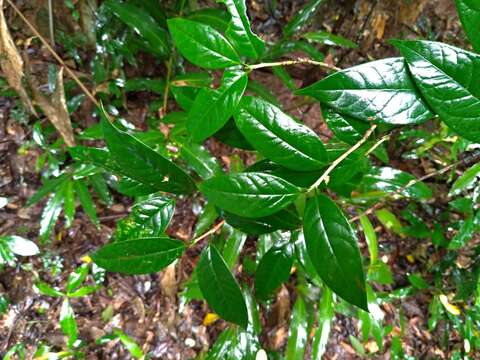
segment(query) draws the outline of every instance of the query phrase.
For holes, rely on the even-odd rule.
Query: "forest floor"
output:
[[[189,277],[201,247],[187,251],[176,270],[171,267],[159,274],[140,276],[123,276],[107,273],[106,287],[90,296],[73,301],[81,338],[89,342],[87,354],[89,359],[122,359],[128,357],[125,349],[114,342],[106,346],[96,346],[94,340],[114,327],[120,327],[156,358],[167,359],[190,359],[208,348],[225,325],[222,320],[205,327],[202,320],[207,312],[206,303],[193,301],[180,312],[177,291]],[[322,28],[355,41],[359,45],[358,49],[343,49],[330,52],[326,61],[340,68],[369,61],[399,55],[387,40],[393,38],[429,38],[461,46],[465,43],[453,0],[330,0],[324,5],[314,21],[316,29]],[[0,234],[17,234],[36,241],[43,202],[31,207],[25,207],[25,203],[40,185],[36,164],[40,150],[19,151],[32,134],[29,126],[13,120],[10,112],[12,105],[10,98],[0,98],[0,195],[11,199],[6,207],[0,210]],[[61,300],[36,294],[32,289],[33,281],[32,272],[17,266],[0,273],[0,293],[4,292],[14,306],[14,312],[0,319],[0,354],[18,342],[23,341],[30,351],[41,341],[61,347],[64,341],[58,322]],[[33,272],[48,283],[60,286],[65,285],[67,274],[83,262],[81,258],[108,241],[118,219],[129,213],[130,200],[116,193],[114,205],[108,208],[99,203],[97,207],[101,228],[99,232],[83,213],[78,213],[72,227],[66,231],[60,221],[56,227],[56,235],[48,250],[50,262],[61,261],[61,275],[52,276],[40,259],[24,261],[32,264]],[[427,332],[427,320],[429,296],[420,293],[397,304],[406,320],[406,332],[403,337],[405,352],[418,358],[448,358],[448,352],[439,345],[442,329],[434,333]],[[382,249],[387,252],[394,277],[393,289],[406,285],[405,273],[421,272],[426,263],[424,244],[407,237],[401,238],[382,231],[378,236]],[[255,31],[265,38],[274,38],[280,34],[281,27],[298,11],[305,1],[279,1],[275,17],[268,14],[263,1],[252,0],[248,3]],[[288,284],[279,293],[275,304],[276,313],[270,316],[264,332],[264,343],[273,349],[279,349],[286,345],[290,306],[293,302],[293,284]],[[359,336],[359,327],[355,320],[338,314],[332,328],[326,359],[353,359],[357,356],[349,341],[349,335]],[[273,89],[284,104],[292,104],[290,112],[328,138],[328,133],[321,125],[319,105],[295,106],[289,91],[266,70],[255,78]],[[188,203],[179,203],[169,233],[180,239],[191,239],[196,219]],[[129,112],[125,117],[140,127],[144,126],[144,117],[148,102],[143,96],[127,98]],[[306,85],[319,79],[323,72],[302,64],[288,69],[299,85]],[[226,166],[233,150],[213,140],[207,144],[210,151]],[[401,149],[388,149],[394,167],[418,174],[421,168],[407,168],[401,159]],[[400,320],[397,312],[388,306],[383,307],[388,322],[398,328]],[[374,358],[388,359],[389,338],[385,338],[385,352],[377,352]],[[94,120],[88,118],[91,109],[85,108],[86,118],[80,121],[86,126]],[[12,34],[19,38],[26,35],[20,31]],[[248,241],[243,252],[250,252]],[[52,60],[45,54],[46,61]]]

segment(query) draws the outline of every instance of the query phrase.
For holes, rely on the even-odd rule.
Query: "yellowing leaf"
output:
[[[447,296],[443,294],[442,293],[439,297],[439,299],[442,304],[448,312],[452,314],[452,315],[459,316],[461,313],[460,309],[456,306],[450,303]]]
[[[91,257],[87,255],[86,255],[82,257],[81,260],[83,262],[87,264],[90,264],[92,261]]]
[[[219,319],[219,316],[215,313],[207,313],[204,318],[203,321],[203,325],[206,326],[212,325],[215,322]]]

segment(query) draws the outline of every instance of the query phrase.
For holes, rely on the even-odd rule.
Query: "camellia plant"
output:
[[[324,353],[335,302],[349,303],[364,323],[368,320],[375,338],[383,336],[379,330],[378,306],[390,295],[377,296],[369,281],[388,282],[391,275],[379,258],[376,235],[368,216],[374,214],[393,231],[400,231],[395,215],[383,207],[388,198],[403,198],[422,205],[432,198],[432,190],[424,181],[463,165],[472,165],[479,157],[475,144],[480,142],[480,55],[439,42],[420,40],[391,40],[402,56],[378,60],[341,70],[326,62],[311,42],[350,47],[356,46],[350,40],[324,33],[300,33],[303,27],[322,1],[311,0],[284,28],[283,38],[276,44],[266,43],[251,30],[245,0],[223,0],[226,9],[180,10],[164,21],[165,29],[145,11],[139,17],[140,8],[132,4],[106,0],[105,5],[122,21],[140,34],[148,51],[166,62],[168,71],[160,122],[169,126],[168,136],[160,147],[101,108],[101,129],[107,148],[72,146],[69,151],[76,162],[94,165],[116,176],[115,190],[136,199],[131,213],[119,222],[110,243],[90,255],[96,265],[109,271],[131,275],[156,273],[173,263],[189,248],[202,249],[192,277],[181,292],[184,300],[205,299],[212,310],[226,321],[235,324],[223,332],[209,354],[210,358],[224,358],[234,347],[245,359],[254,356],[261,348],[259,307],[269,303],[278,288],[293,276],[298,277],[299,295],[294,305],[286,354],[289,359],[302,358],[309,331],[316,322],[312,345],[313,358],[319,358]],[[420,178],[390,166],[385,146],[390,134],[400,128],[408,129],[428,121],[442,127],[442,134],[462,139],[464,153],[457,162]],[[320,103],[324,120],[333,134],[329,141],[324,141],[310,128],[288,113],[269,90],[253,79],[251,75],[268,68],[300,98]],[[190,197],[204,204],[197,223],[194,240],[186,241],[167,236],[166,231],[175,211],[176,200]],[[203,145],[212,137],[233,147],[248,151],[256,161],[248,167],[231,165],[227,172]],[[461,21],[475,49],[480,50],[480,8],[474,0],[457,0]],[[297,89],[284,67],[298,64],[319,67],[330,74],[310,85]],[[468,217],[458,231],[460,235],[447,244],[440,241],[435,245],[456,249],[464,245],[480,225],[472,202]],[[474,164],[453,186],[450,195],[456,196],[475,187],[480,168]],[[236,265],[247,236],[257,242],[255,259],[244,259],[240,270]],[[361,255],[356,222],[366,237],[370,259],[369,265]],[[300,320],[315,309],[305,298],[314,298],[318,314],[307,324]],[[298,49],[309,57],[282,61],[282,56]],[[168,96],[173,96],[181,111],[167,112]],[[421,288],[424,280],[411,276],[411,283]],[[241,281],[240,272],[253,276],[253,282]],[[412,216],[411,223],[421,229],[418,219]],[[187,72],[195,67],[202,71]]]

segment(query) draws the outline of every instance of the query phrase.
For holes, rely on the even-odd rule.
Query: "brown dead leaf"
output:
[[[24,86],[23,83],[25,75],[24,72],[23,61],[19,53],[9,32],[5,17],[3,10],[3,0],[0,0],[0,67],[10,87],[14,89],[18,94],[25,108],[33,115],[37,115],[35,110]]]
[[[177,291],[176,273],[174,264],[170,264],[162,273],[162,274],[160,282],[161,287],[166,295],[171,299],[175,299],[175,298]]]

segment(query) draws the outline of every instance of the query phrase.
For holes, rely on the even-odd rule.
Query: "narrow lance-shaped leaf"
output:
[[[323,289],[322,297],[321,297],[318,310],[318,327],[315,332],[314,338],[312,344],[312,359],[317,360],[321,360],[326,350],[327,345],[329,337],[331,330],[331,326],[334,314],[332,292],[326,285]]]
[[[82,179],[74,182],[75,191],[79,199],[83,209],[85,212],[96,226],[99,227],[99,224],[97,216],[96,209],[89,191],[87,186]]]
[[[194,140],[199,142],[214,134],[223,127],[234,112],[244,92],[247,85],[248,77],[245,72],[238,70],[231,70],[224,73],[221,86],[216,90],[205,88],[201,89],[196,97],[188,116],[187,121],[187,128],[191,134]]]
[[[245,301],[239,285],[228,268],[225,262],[218,251],[214,246],[208,246],[203,252],[196,268],[200,288],[205,298],[212,309],[225,320],[235,323],[246,329],[248,322],[248,314]]]
[[[464,190],[468,189],[474,186],[478,181],[480,177],[480,163],[477,163],[465,171],[454,183],[450,191],[450,195],[458,195]]]
[[[68,338],[68,346],[71,348],[77,339],[78,335],[78,331],[74,313],[72,308],[69,302],[68,298],[64,298],[60,312],[60,317],[59,321],[63,332]]]
[[[246,97],[243,98],[239,108],[235,115],[235,121],[239,129],[252,146],[267,158],[283,166],[293,170],[306,171],[317,170],[325,166],[327,155],[323,144],[319,137],[308,127],[297,122],[273,105],[259,98]]]
[[[254,59],[259,58],[263,53],[265,46],[264,42],[255,34],[252,32],[246,10],[245,0],[222,0],[226,5],[231,16],[231,20],[226,31],[226,36],[232,43],[239,53],[241,55]]]
[[[184,57],[192,63],[203,68],[218,69],[225,68],[233,65],[237,65],[241,62],[237,53],[228,40],[220,33],[211,26],[182,18],[175,18],[167,20],[169,30],[177,48]]]
[[[39,234],[43,242],[49,237],[60,214],[62,208],[64,197],[64,193],[66,185],[69,180],[67,178],[59,187],[55,193],[50,197],[45,206],[42,213],[40,221],[40,227]]]
[[[434,111],[446,125],[465,138],[480,143],[480,86],[480,55],[475,54],[443,43],[424,41],[400,41],[396,40],[392,42],[400,51],[407,61],[410,71],[415,82],[426,101]]]
[[[210,201],[219,207],[240,216],[251,218],[267,216],[276,212],[287,206],[295,200],[300,193],[299,188],[280,178],[272,175],[252,172],[253,173],[242,173],[230,175],[223,175],[212,178],[205,181],[199,185],[200,189]]]
[[[367,303],[364,274],[361,255],[359,250],[357,236],[342,212],[333,201],[325,195],[321,194],[307,201],[304,217],[304,231],[308,255],[312,261],[317,272],[325,283],[337,294],[347,301],[367,311]]]
[[[195,184],[188,174],[175,164],[158,153],[134,137],[118,129],[107,120],[103,118],[102,125],[106,142],[112,157],[121,168],[122,172],[126,175],[137,181],[154,187],[158,190],[175,193],[191,193],[195,188]]]
[[[403,58],[389,58],[360,65],[335,73],[305,88],[298,90],[295,94],[311,96],[333,108],[339,113],[349,115],[363,121],[374,122],[382,122],[397,125],[422,123],[432,117],[432,114],[423,101],[416,89],[408,73]]]
[[[141,238],[132,240],[116,242],[108,244],[95,252],[92,256],[93,261],[99,266],[109,271],[130,274],[145,274],[158,272],[180,257],[185,248],[184,244],[178,240],[171,239],[167,237],[151,237],[149,238]]]
[[[468,38],[472,44],[474,49],[478,52],[480,51],[480,2],[477,0],[456,0],[456,4],[458,13],[462,24]]]
[[[323,2],[323,0],[310,0],[287,24],[283,30],[284,37],[290,37],[298,31],[309,22],[319,7]]]
[[[308,338],[308,316],[305,302],[301,296],[298,296],[294,306],[291,318],[289,333],[285,357],[285,360],[303,360]]]

